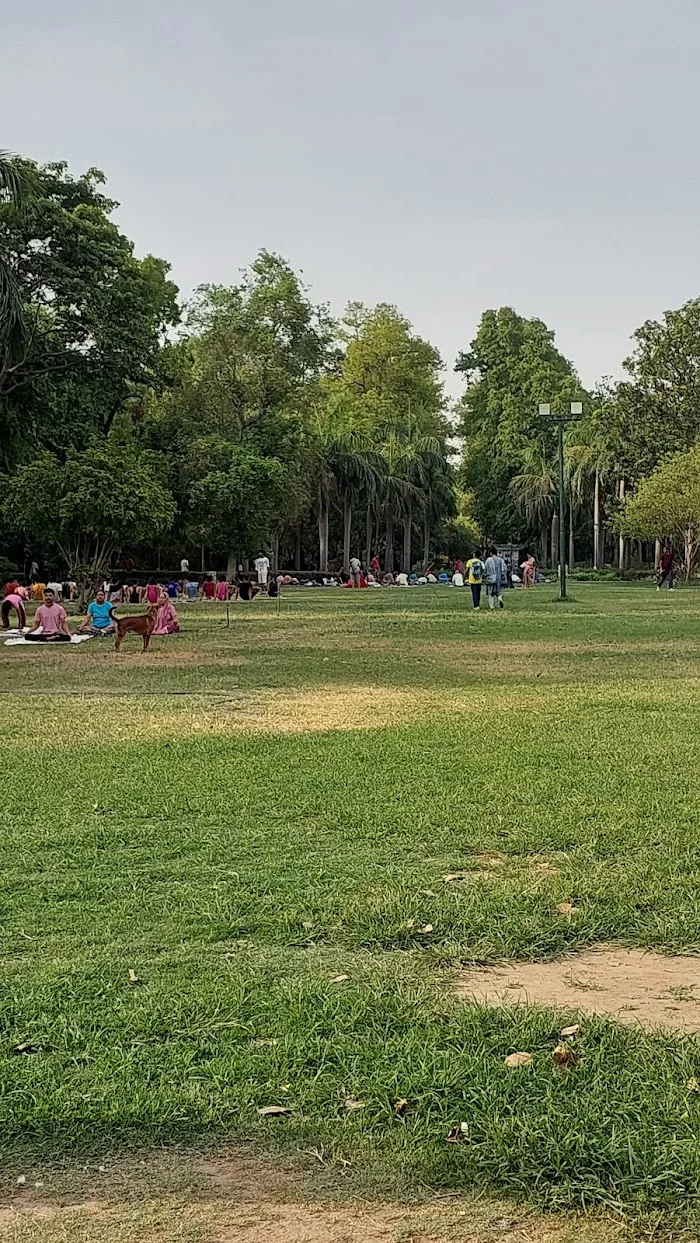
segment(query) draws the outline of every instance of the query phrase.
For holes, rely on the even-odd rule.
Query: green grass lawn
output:
[[[489,1186],[555,1207],[599,1204],[693,1217],[700,1184],[700,1095],[685,1086],[700,1070],[698,1041],[587,1020],[577,1069],[563,1074],[550,1064],[560,1020],[553,1012],[472,1007],[452,1000],[450,967],[461,962],[543,958],[606,940],[676,951],[700,951],[700,592],[576,584],[576,602],[558,604],[552,587],[508,595],[504,614],[472,613],[467,594],[448,589],[371,592],[293,590],[281,601],[231,605],[182,606],[183,633],[140,654],[133,638],[118,656],[104,640],[69,649],[0,648],[3,861],[0,916],[4,962],[0,998],[0,1141],[6,1161],[58,1159],[135,1145],[240,1141],[321,1149],[327,1161],[346,1160],[367,1185]],[[510,1073],[503,1057],[520,1048],[535,1053],[534,1065]],[[271,1103],[291,1108],[285,1120],[261,1120],[256,1110]],[[449,1126],[464,1121],[469,1129],[464,1144],[446,1144]],[[578,909],[569,919],[555,911],[566,900]]]

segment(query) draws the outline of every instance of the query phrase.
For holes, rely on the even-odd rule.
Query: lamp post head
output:
[[[577,416],[582,415],[583,411],[583,403],[579,401],[575,402],[571,402],[570,407],[570,411],[572,415]]]
[[[544,418],[549,417],[551,412],[551,408],[549,403],[540,403],[539,408],[539,415]]]

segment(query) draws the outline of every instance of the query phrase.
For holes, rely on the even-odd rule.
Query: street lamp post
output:
[[[542,420],[556,423],[558,428],[558,490],[559,512],[559,598],[563,600],[567,598],[566,568],[566,531],[565,508],[564,473],[564,428],[565,424],[578,418],[582,415],[583,408],[581,402],[571,402],[569,413],[552,414],[550,404],[542,403],[539,407],[539,413]]]

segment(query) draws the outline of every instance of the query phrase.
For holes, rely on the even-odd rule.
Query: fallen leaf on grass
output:
[[[13,1047],[13,1053],[16,1055],[30,1055],[39,1052],[39,1047],[26,1042],[22,1042]]]
[[[691,1076],[688,1080],[686,1084],[686,1090],[689,1092],[696,1092],[700,1091],[700,1083],[696,1077],[697,1076]]]
[[[257,1038],[251,1042],[254,1047],[271,1047],[278,1044],[277,1038]]]
[[[577,912],[579,908],[570,902],[563,902],[556,905],[556,912],[562,915],[567,915],[569,916]]]
[[[293,1112],[290,1106],[269,1105],[258,1109],[258,1115],[264,1117],[278,1117],[290,1115]]]
[[[400,1098],[394,1103],[393,1110],[395,1116],[400,1118],[404,1116],[408,1107],[408,1100],[404,1098]]]
[[[463,1144],[468,1134],[468,1125],[465,1121],[453,1125],[450,1129],[446,1137],[446,1142],[454,1144]]]
[[[349,1096],[344,1099],[344,1106],[346,1110],[351,1111],[359,1110],[365,1108],[365,1102]]]
[[[572,1069],[578,1065],[579,1059],[577,1054],[571,1045],[562,1043],[556,1046],[552,1054],[552,1059],[555,1066],[565,1069]]]
[[[26,1175],[20,1175],[16,1180],[16,1186],[24,1186],[26,1183]]]
[[[429,934],[433,932],[433,925],[427,924],[420,928],[420,932],[423,934]]]
[[[443,879],[445,883],[453,883],[464,880],[464,872],[457,872],[445,875]]]
[[[505,1066],[509,1068],[515,1068],[532,1063],[533,1059],[533,1055],[527,1052],[515,1052],[505,1057],[504,1062]]]
[[[582,1030],[579,1024],[574,1024],[569,1026],[568,1026],[561,1029],[559,1034],[561,1038],[572,1038],[582,1033]]]
[[[346,974],[340,974],[330,978],[330,983],[341,983],[347,981],[350,977]]]
[[[129,969],[128,974],[128,980],[131,985],[135,985],[141,983],[140,979],[137,974],[133,969]]]
[[[433,890],[429,889],[424,889],[419,892],[425,896],[433,897],[437,896]]]

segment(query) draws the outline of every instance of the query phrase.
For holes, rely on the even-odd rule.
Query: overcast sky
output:
[[[339,312],[348,299],[394,302],[443,353],[452,393],[461,387],[451,371],[457,352],[469,343],[483,309],[507,304],[546,321],[588,385],[604,374],[618,374],[634,327],[700,293],[699,211],[700,1],[684,0],[0,0],[0,146],[43,160],[67,159],[75,172],[96,164],[108,174],[110,193],[121,202],[118,220],[138,249],[166,257],[184,294],[203,281],[233,282],[262,246],[279,252],[303,272],[315,295]]]

